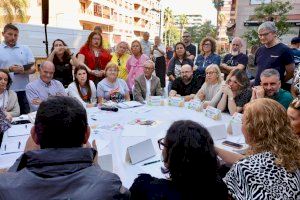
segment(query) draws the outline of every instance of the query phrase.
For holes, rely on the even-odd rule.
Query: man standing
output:
[[[152,43],[149,40],[150,34],[148,32],[144,32],[143,37],[143,38],[140,42],[142,47],[142,51],[144,55],[145,53],[150,59],[151,51],[151,47]]]
[[[283,84],[292,78],[293,78],[294,69],[295,65],[294,64],[294,60],[293,56],[289,47],[278,41],[277,36],[277,29],[274,22],[267,21],[261,24],[258,28],[258,34],[260,41],[263,45],[257,51],[255,55],[255,64],[257,67],[257,73],[255,81],[255,85],[260,85],[260,76],[262,72],[266,69],[271,68],[276,69],[280,75],[280,79]]]
[[[230,53],[226,55],[225,56],[222,63],[221,62],[220,67],[223,73],[227,75],[233,70],[236,69],[245,70],[248,63],[248,56],[241,52],[242,44],[242,39],[238,37],[236,37],[232,40],[231,47],[231,53]]]
[[[252,91],[252,96],[251,100],[257,99],[260,98],[270,98],[276,101],[282,105],[287,109],[290,103],[292,102],[293,98],[290,92],[287,91],[280,88],[281,86],[280,76],[277,70],[273,69],[266,69],[261,73],[260,78],[261,79],[260,86],[255,86]]]
[[[17,93],[19,105],[20,105],[20,114],[26,114],[30,111],[28,102],[26,97],[25,90],[26,85],[29,83],[29,74],[33,74],[35,72],[35,68],[34,64],[35,60],[31,51],[28,47],[23,45],[19,45],[17,42],[19,34],[19,31],[17,27],[11,24],[6,24],[2,33],[4,38],[4,42],[0,44],[0,68],[10,73],[13,82],[11,88],[13,90]]]
[[[142,102],[144,101],[150,96],[162,96],[162,90],[160,82],[160,79],[154,75],[153,76],[154,66],[155,66],[153,61],[149,60],[144,63],[144,74],[141,75],[136,78],[135,81],[133,93],[135,102],[136,101]]]
[[[53,76],[55,71],[55,67],[53,63],[49,61],[46,61],[40,65],[40,77],[36,80],[30,83],[26,86],[26,95],[30,105],[31,111],[36,111],[41,103],[41,102],[46,100],[48,97],[53,96],[65,96],[67,95],[63,86],[61,82],[58,81],[53,79]]]
[[[161,43],[161,40],[157,35],[154,40],[154,43],[152,52],[155,62],[155,70],[156,76],[160,79],[161,87],[163,88],[165,87],[166,71],[166,62],[165,58],[166,50],[165,46]]]
[[[87,144],[90,134],[90,128],[88,124],[86,111],[79,101],[70,97],[53,97],[42,102],[37,112],[35,123],[31,130],[31,135],[26,143],[25,151],[9,170],[9,173],[2,173],[0,176],[0,189],[1,199],[19,200],[64,199],[128,199],[129,195],[128,190],[123,187],[120,178],[115,174],[102,170],[96,161],[97,153],[95,149],[89,148]]]
[[[204,77],[197,77],[193,75],[193,67],[190,65],[186,64],[182,66],[181,71],[181,76],[175,79],[172,85],[171,90],[169,94],[170,97],[176,97],[174,96],[180,97],[180,96],[184,97],[184,101],[189,101],[194,98],[196,94],[204,83],[205,79]]]
[[[191,35],[190,33],[185,31],[183,34],[182,38],[182,42],[185,44],[186,50],[187,55],[190,60],[194,61],[194,60],[196,56],[196,46],[191,43],[192,37],[191,39]]]

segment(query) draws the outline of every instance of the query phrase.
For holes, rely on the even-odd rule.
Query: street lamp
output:
[[[159,23],[159,38],[161,38],[161,31],[162,27],[161,29],[162,23],[161,15],[162,11],[161,9],[159,10],[158,10],[154,8],[152,8],[151,11],[155,11],[155,12],[159,13],[160,22]]]

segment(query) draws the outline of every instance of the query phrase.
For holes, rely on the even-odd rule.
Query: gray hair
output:
[[[260,78],[265,77],[277,76],[280,81],[280,76],[279,72],[275,69],[266,69],[261,73]]]
[[[219,66],[216,64],[211,64],[207,66],[205,70],[206,72],[208,69],[212,69],[216,71],[218,79],[218,83],[221,83],[223,80]]]
[[[54,62],[49,61],[45,61],[43,62],[39,65],[39,69],[42,69],[46,64],[50,64],[51,65],[55,68],[54,64],[52,63]]]
[[[277,28],[274,22],[268,21],[267,21],[263,23],[258,27],[258,31],[265,29],[266,29],[274,33],[278,32],[277,31]]]
[[[143,66],[146,67],[148,65],[152,65],[155,69],[155,64],[152,60],[148,60],[144,62]]]

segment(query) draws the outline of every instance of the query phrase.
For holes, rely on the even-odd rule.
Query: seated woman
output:
[[[123,79],[118,78],[118,75],[119,69],[117,64],[111,62],[110,61],[105,68],[105,72],[106,78],[99,82],[97,86],[97,91],[98,103],[101,105],[105,99],[106,102],[110,100],[114,102],[130,101],[129,89],[126,83]]]
[[[206,78],[205,77],[205,82],[202,86],[201,88],[196,95],[195,98],[199,98],[202,101],[204,101],[204,108],[205,108],[209,105],[213,106],[215,107],[217,102],[219,99],[220,98],[216,95],[219,91],[221,87],[223,80],[220,69],[219,69],[218,65],[214,64],[210,64],[205,70]]]
[[[96,96],[96,88],[93,81],[89,80],[89,74],[85,66],[80,66],[75,68],[74,72],[75,80],[68,87],[68,95],[74,97],[78,100],[86,107],[91,107],[95,106],[97,101]]]
[[[246,105],[242,120],[242,129],[246,142],[250,147],[247,156],[231,167],[224,180],[233,199],[239,200],[252,199],[250,200],[271,199],[299,199],[300,184],[300,145],[299,138],[293,133],[284,107],[272,99],[263,98],[252,101]]]
[[[18,117],[20,114],[20,109],[16,93],[14,91],[10,90],[9,89],[10,86],[12,82],[12,80],[8,73],[4,71],[0,70],[0,109],[3,110],[8,120],[11,121],[13,117]]]
[[[231,71],[227,78],[226,84],[222,86],[218,95],[219,96],[221,96],[221,100],[218,103],[216,107],[222,111],[228,111],[232,115],[236,112],[242,112],[243,110],[243,106],[251,100],[252,91],[251,90],[250,86],[250,82],[246,74],[243,70],[238,69],[234,69],[236,70]]]
[[[300,100],[299,98],[295,98],[289,106],[287,112],[287,114],[290,120],[291,126],[293,130],[294,133],[300,137]]]
[[[126,66],[127,60],[128,60],[130,56],[127,52],[129,51],[129,46],[127,42],[121,41],[121,42],[117,44],[116,49],[117,50],[113,53],[112,54],[111,62],[112,62],[118,65],[119,69],[119,73],[118,78],[120,78],[126,81],[127,79],[127,71]]]
[[[161,169],[171,177],[168,179],[159,179],[146,174],[141,174],[134,182],[130,189],[131,193],[131,198],[134,200],[138,199],[149,200],[160,200],[164,199],[169,200],[211,199],[219,199],[217,200],[227,199],[228,195],[227,188],[217,173],[218,167],[218,161],[216,153],[214,149],[214,143],[208,131],[203,127],[197,123],[189,120],[182,120],[180,121],[174,122],[168,130],[166,136],[158,141],[159,147],[162,151],[162,158],[166,169]]]
[[[55,72],[53,78],[61,82],[66,89],[70,83],[73,82],[73,77],[72,72],[73,68],[72,65],[77,66],[78,66],[78,61],[76,57],[67,46],[65,42],[64,41],[60,39],[55,39],[52,45],[51,52],[51,53],[47,59],[49,61],[53,62],[53,63],[55,67]]]

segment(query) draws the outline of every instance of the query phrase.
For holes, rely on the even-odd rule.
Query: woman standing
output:
[[[118,78],[118,74],[119,70],[117,65],[115,63],[109,62],[111,63],[108,63],[105,69],[105,73],[106,77],[102,81],[98,83],[97,88],[97,92],[98,102],[101,106],[104,101],[112,101],[117,103],[119,102],[126,101],[130,101],[129,90],[129,89],[126,83],[123,79]]]
[[[55,39],[52,45],[51,52],[51,53],[47,59],[49,61],[53,62],[53,63],[55,67],[55,72],[53,78],[59,81],[63,84],[65,88],[73,81],[73,76],[72,72],[73,68],[72,65],[76,67],[77,65],[78,67],[78,61],[76,57],[67,46],[65,42],[64,41],[60,39]]]
[[[201,42],[199,46],[200,51],[201,49],[201,54],[198,55],[196,60],[195,64],[197,67],[197,74],[203,77],[205,77],[205,71],[206,67],[212,64],[215,64],[219,66],[221,61],[221,57],[215,53],[216,49],[216,42],[213,38],[209,37],[205,37]]]
[[[80,50],[78,56],[79,64],[87,67],[88,72],[90,75],[90,80],[94,80],[95,86],[99,81],[103,79],[105,75],[104,71],[105,67],[109,61],[110,61],[112,56],[103,47],[101,34],[98,32],[91,32],[86,43],[85,44]]]
[[[185,43],[180,42],[176,43],[175,48],[174,57],[170,60],[167,74],[169,78],[169,84],[168,89],[170,92],[172,83],[176,78],[180,77],[180,74],[181,68],[184,64],[188,64],[193,67],[193,61],[187,58],[186,49],[186,48],[184,44]]]
[[[152,52],[155,62],[155,70],[156,76],[160,79],[161,87],[163,88],[165,87],[166,71],[166,62],[165,58],[166,50],[165,46],[161,43],[161,40],[157,35],[154,40],[154,44]]]
[[[9,90],[9,88],[12,82],[11,78],[7,72],[0,70],[0,109],[5,112],[4,113],[9,121],[12,121],[12,118],[20,115],[20,108],[18,102],[17,96],[15,92],[11,90]]]
[[[87,67],[81,66],[75,68],[74,72],[75,80],[68,87],[68,92],[69,96],[75,97],[78,100],[86,107],[91,107],[95,106],[97,101],[96,98],[96,88],[93,82],[94,81],[89,80],[89,75],[86,68]]]
[[[126,64],[130,56],[127,52],[129,50],[129,46],[127,42],[121,41],[123,42],[118,43],[116,47],[116,52],[112,54],[112,57],[111,62],[112,62],[118,65],[119,69],[119,73],[118,78],[120,78],[126,81],[127,79],[127,73]]]
[[[143,54],[142,49],[141,43],[137,40],[134,40],[131,45],[131,50],[132,54],[130,58],[128,60],[126,66],[128,74],[127,80],[127,84],[131,94],[132,90],[132,86],[133,88],[135,78],[142,74],[144,69],[144,64],[149,58],[147,55]]]

